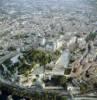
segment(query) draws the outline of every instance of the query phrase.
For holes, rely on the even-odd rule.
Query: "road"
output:
[[[9,54],[4,56],[0,58],[0,64],[1,64],[8,59],[15,56],[16,55],[20,53],[17,52],[13,52],[9,53]]]
[[[74,100],[97,100],[97,98],[93,97],[75,97]]]

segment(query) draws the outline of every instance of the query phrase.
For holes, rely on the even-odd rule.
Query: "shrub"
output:
[[[88,36],[87,35],[86,40],[87,42],[91,40],[93,41],[95,38],[97,34],[97,32],[92,33],[91,31]]]
[[[80,89],[81,93],[85,93],[86,92],[88,87],[87,86],[87,85],[82,83],[81,85],[80,83]]]

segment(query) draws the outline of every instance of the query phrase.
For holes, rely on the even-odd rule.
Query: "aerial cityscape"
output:
[[[0,100],[97,100],[97,0],[0,0]]]

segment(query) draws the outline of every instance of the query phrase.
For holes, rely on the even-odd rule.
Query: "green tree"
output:
[[[66,82],[67,84],[67,80],[65,76],[60,76],[58,79],[59,84],[63,86],[65,89],[67,87]]]
[[[89,41],[93,41],[95,38],[97,34],[97,32],[90,32],[88,36],[86,38],[87,43]]]
[[[88,88],[87,85],[82,83],[81,85],[80,83],[80,89],[81,93],[85,93],[86,92]]]
[[[60,100],[67,100],[67,97],[63,96],[62,95]]]
[[[40,96],[39,92],[35,92],[34,96],[35,100],[40,100]]]

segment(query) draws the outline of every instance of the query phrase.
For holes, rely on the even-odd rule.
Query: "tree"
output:
[[[60,76],[58,80],[59,80],[60,84],[62,84],[66,83],[67,80],[65,76]]]
[[[88,36],[86,38],[87,43],[89,41],[93,41],[95,38],[97,34],[97,32],[90,32]]]
[[[93,85],[94,89],[97,89],[97,83],[94,83]]]
[[[35,92],[34,96],[35,98],[35,100],[39,100],[40,98],[40,96],[39,92]]]
[[[68,87],[66,85],[67,80],[65,76],[60,76],[58,79],[60,86],[61,84],[64,88]]]
[[[49,60],[48,55],[44,54],[44,56],[43,54],[40,60],[40,64],[44,67],[44,74],[45,72],[45,68],[46,64],[50,62],[50,58]]]
[[[59,32],[60,35],[64,35],[64,32]]]
[[[62,95],[60,100],[67,100],[67,97],[63,96]]]
[[[59,56],[61,54],[59,50],[56,50],[54,54],[57,56]]]
[[[80,83],[80,89],[81,93],[85,93],[86,92],[88,88],[87,85],[82,83],[81,85]]]

